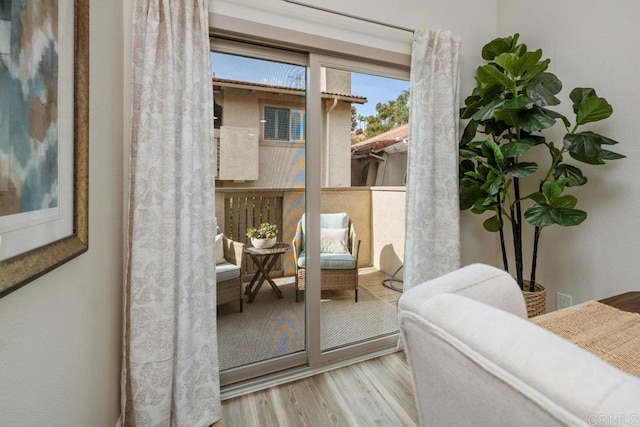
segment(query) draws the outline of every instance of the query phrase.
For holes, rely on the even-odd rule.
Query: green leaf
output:
[[[487,139],[483,144],[491,150],[492,157],[498,165],[500,165],[505,162],[504,161],[504,156],[500,147],[493,139]],[[488,157],[490,156],[485,156]]]
[[[575,209],[567,208],[553,208],[553,212],[555,223],[562,226],[573,226],[581,224],[587,217],[587,213],[584,211]]]
[[[480,199],[484,199],[486,197],[486,193],[480,189],[480,185],[475,185],[471,186],[460,186],[460,210],[467,210],[473,207],[476,202]]]
[[[531,79],[529,83],[525,88],[526,95],[530,99],[537,105],[541,107],[546,106],[558,105],[561,101],[553,95],[559,93],[562,87],[562,84],[558,78],[552,73],[542,73]]]
[[[520,76],[539,61],[542,55],[542,49],[537,50],[532,52],[526,52],[522,54],[516,63],[513,67],[512,75],[516,76]]]
[[[555,119],[550,117],[541,109],[537,107],[532,107],[534,108],[521,112],[520,122],[521,128],[527,132],[537,132],[549,128],[555,124]]]
[[[538,168],[538,164],[531,162],[521,162],[509,167],[505,169],[505,173],[511,173],[514,177],[521,178],[527,177],[531,174],[536,172]]]
[[[562,194],[563,188],[555,181],[545,181],[542,187],[542,192],[545,197],[549,203],[553,204],[556,199]]]
[[[585,99],[597,96],[595,90],[591,88],[574,88],[570,94],[570,98],[573,103],[573,111],[577,115],[579,106]]]
[[[494,210],[494,198],[492,197],[491,197],[483,199],[479,200],[478,199],[471,209],[471,211],[475,214],[481,214],[488,211],[493,210]]]
[[[581,132],[572,134],[566,134],[563,140],[564,147],[571,153],[584,157],[598,157],[602,149],[601,146],[603,144],[612,145],[618,142],[590,131]]]
[[[519,116],[517,110],[511,110],[503,109],[501,110],[497,110],[494,115],[496,119],[502,121],[510,126],[514,126],[519,123]]]
[[[478,122],[474,120],[470,120],[466,127],[465,127],[461,140],[460,145],[464,146],[466,145],[474,139],[477,132],[478,124]]]
[[[501,121],[497,120],[490,120],[483,122],[484,126],[484,134],[497,135],[495,136],[501,135],[507,130],[509,129],[509,125]]]
[[[467,107],[474,104],[482,99],[480,96],[476,95],[469,95],[465,100],[465,106],[467,106]]]
[[[475,165],[473,161],[467,159],[460,162],[459,167],[460,170],[463,174],[467,172],[475,171]]]
[[[475,158],[480,154],[474,150],[462,148],[460,148],[459,151],[459,157],[467,159],[471,159]]]
[[[546,199],[542,193],[540,192],[534,192],[536,193],[532,193],[522,199],[530,199],[534,201],[539,204],[546,203]]]
[[[602,149],[599,155],[599,158],[603,160],[613,160],[625,158],[627,157],[609,150],[606,150]]]
[[[489,180],[480,187],[481,189],[491,196],[495,196],[500,190],[502,185],[502,177],[499,176]]]
[[[495,111],[501,108],[505,101],[501,99],[496,99],[483,107],[477,112],[472,116],[472,120],[481,121],[487,120],[494,117]]]
[[[541,108],[541,109],[545,114],[554,119],[556,119],[560,118],[563,122],[565,126],[565,127],[569,128],[570,127],[570,123],[568,119],[563,115],[552,110]]]
[[[586,212],[576,209],[550,206],[546,204],[535,204],[525,211],[524,216],[527,221],[534,226],[543,227],[554,224],[557,224],[563,226],[574,226],[583,222],[587,216]]]
[[[511,49],[512,37],[507,37],[505,38],[497,38],[493,40],[484,46],[482,50],[482,58],[488,61],[492,60],[497,56],[505,52],[507,52]]]
[[[595,122],[607,118],[612,114],[613,110],[612,106],[603,98],[597,97],[592,97],[583,100],[578,106],[578,111],[576,120],[576,124],[580,125],[591,122]]]
[[[495,215],[483,221],[483,226],[487,231],[492,232],[498,232],[500,229],[500,223],[499,219],[497,215]]]
[[[569,155],[574,159],[581,162],[594,165],[601,165],[606,163],[598,157],[600,156],[596,156],[590,157],[578,154],[573,152],[569,152]]]
[[[532,102],[529,98],[523,95],[522,95],[512,99],[506,100],[504,103],[502,108],[507,109],[519,110],[520,109],[524,107],[528,104]]]
[[[465,107],[460,108],[460,115],[461,119],[466,119],[470,118],[474,114],[475,114],[480,107],[486,103],[481,96],[477,95],[469,95],[465,100]]]
[[[547,58],[546,60],[539,62],[528,68],[522,76],[522,79],[526,82],[532,79],[541,73],[547,70],[550,62]]]
[[[540,228],[551,225],[555,223],[554,216],[552,212],[553,208],[550,205],[537,203],[530,207],[525,211],[524,216],[525,220],[531,224]]]
[[[581,170],[574,166],[566,164],[559,164],[554,168],[553,173],[553,177],[556,179],[564,178],[568,179],[567,186],[569,187],[576,186],[580,186],[586,184],[587,178],[583,174]]]
[[[563,195],[565,196],[558,197],[553,204],[553,207],[560,208],[574,208],[577,203],[577,199],[575,196],[571,195]]]
[[[480,66],[477,70],[477,77],[480,82],[489,85],[499,85],[511,90],[515,92],[515,83],[510,79],[502,72],[494,66],[489,64],[489,65]]]
[[[501,149],[505,158],[513,158],[518,157],[524,154],[531,148],[534,146],[534,142],[527,140],[518,140],[502,145]]]
[[[499,55],[494,58],[494,62],[501,67],[510,74],[514,75],[513,70],[518,58],[515,53],[511,53],[506,52]]]

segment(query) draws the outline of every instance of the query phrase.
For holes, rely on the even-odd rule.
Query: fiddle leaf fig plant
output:
[[[476,74],[476,85],[461,111],[461,119],[469,119],[459,145],[460,208],[478,214],[489,214],[482,224],[487,231],[499,233],[504,267],[509,272],[505,227],[510,227],[517,282],[523,290],[534,290],[539,241],[542,230],[552,225],[573,226],[581,224],[587,217],[587,213],[577,208],[577,197],[568,193],[572,187],[586,185],[587,178],[575,164],[603,165],[608,161],[626,157],[607,148],[618,143],[612,139],[589,130],[584,130],[582,126],[609,118],[613,111],[611,105],[591,88],[575,88],[570,93],[574,116],[570,119],[549,108],[560,104],[561,81],[548,70],[550,60],[542,58],[542,49],[530,51],[526,45],[518,43],[519,34],[507,37],[497,38],[483,47],[482,56],[487,63],[478,67]],[[530,281],[526,289],[523,275],[523,237],[525,222],[533,228],[533,246]],[[558,124],[564,126],[565,134],[561,143],[548,140],[544,132]],[[545,164],[538,164],[539,152],[533,160],[531,155],[540,150],[544,151]],[[529,194],[522,194],[523,188],[536,189]],[[536,184],[525,186],[525,180],[533,180]],[[574,164],[565,161],[574,159]]]

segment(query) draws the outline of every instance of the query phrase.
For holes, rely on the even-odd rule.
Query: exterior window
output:
[[[305,113],[303,109],[297,108],[264,107],[264,116],[265,120],[264,129],[264,140],[273,141],[285,141],[300,142],[304,141]]]

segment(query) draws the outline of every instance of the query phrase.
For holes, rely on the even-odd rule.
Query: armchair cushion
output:
[[[332,253],[320,253],[320,269],[345,270],[354,269],[356,265],[356,260],[354,256],[349,253],[344,254]],[[297,262],[298,267],[305,268],[305,263],[306,259],[304,250],[299,255]]]
[[[215,239],[216,257],[216,265],[226,262],[224,255],[224,235],[222,234],[218,234]]]
[[[225,281],[233,279],[240,277],[240,267],[234,264],[225,261],[224,263],[218,264],[216,266],[216,281],[219,282]]]
[[[348,228],[338,228],[334,229],[330,228],[321,228],[321,245],[320,252],[322,253],[349,254],[348,243]]]

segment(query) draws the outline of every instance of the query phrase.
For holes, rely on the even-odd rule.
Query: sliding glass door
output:
[[[395,346],[398,334],[397,302],[401,294],[402,262],[404,247],[404,203],[406,176],[409,117],[409,86],[406,72],[356,61],[311,54],[310,110],[310,130],[316,132],[315,158],[319,158],[319,179],[312,188],[319,193],[319,205],[314,215],[317,219],[313,226],[317,233],[319,265],[313,293],[307,297],[319,321],[310,323],[310,359],[321,363],[353,357]]]
[[[400,293],[383,284],[400,281],[404,240],[404,184],[406,176],[406,143],[407,115],[392,121],[380,116],[375,104],[400,101],[398,111],[408,110],[408,72],[313,54],[304,54],[215,39],[212,43],[212,86],[214,93],[217,160],[216,191],[216,214],[221,235],[246,247],[241,257],[243,305],[236,299],[218,304],[218,342],[222,385],[231,384],[295,367],[316,368],[324,364],[394,347],[397,339],[396,303]],[[270,249],[260,249],[247,235],[250,228],[259,228],[263,222],[277,226],[276,245]],[[392,145],[370,149],[369,139],[388,131],[397,136]]]

